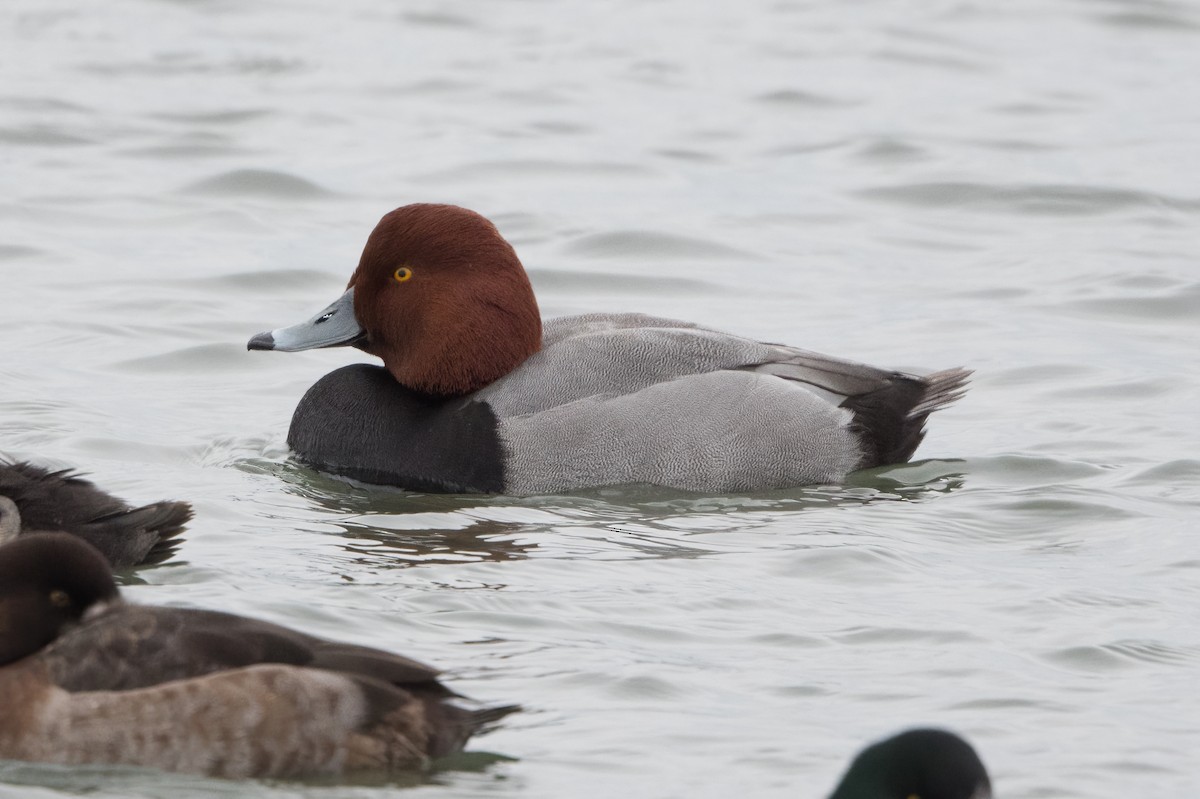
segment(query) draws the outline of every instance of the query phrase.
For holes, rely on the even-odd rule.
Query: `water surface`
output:
[[[1200,740],[1200,553],[1194,537],[1200,494],[1200,195],[1199,12],[1193,4],[1126,0],[993,3],[613,2],[297,2],[9,0],[0,16],[0,338],[0,454],[80,467],[130,500],[191,499],[198,515],[176,560],[124,578],[134,601],[227,609],[409,654],[445,668],[455,689],[487,701],[524,703],[529,709],[471,747],[475,755],[425,779],[350,786],[224,782],[122,769],[0,764],[0,797],[641,797],[824,797],[854,749],[913,723],[952,727],[977,743],[1004,798],[1192,795]],[[601,310],[642,310],[897,368],[976,368],[971,394],[933,419],[917,463],[856,477],[850,485],[706,498],[636,487],[530,499],[427,496],[345,485],[290,462],[283,437],[296,400],[323,372],[364,356],[341,350],[285,355],[244,351],[250,334],[306,318],[340,293],[371,227],[386,210],[413,201],[457,202],[490,216],[523,255],[546,316]]]

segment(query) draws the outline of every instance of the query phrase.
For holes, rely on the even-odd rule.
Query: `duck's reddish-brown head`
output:
[[[473,392],[511,371],[541,347],[541,318],[530,282],[513,248],[489,220],[467,209],[448,205],[419,204],[402,207],[384,216],[369,237],[358,266],[347,287],[354,289],[354,314],[367,334],[361,348],[381,358],[391,373],[401,384],[432,394],[461,394]]]
[[[294,350],[351,344],[379,357],[398,382],[414,390],[436,395],[459,395],[473,392],[511,371],[541,347],[541,318],[529,280],[513,248],[487,219],[467,209],[449,205],[418,204],[401,207],[384,216],[370,236],[344,296],[304,324],[255,335],[248,348]]]

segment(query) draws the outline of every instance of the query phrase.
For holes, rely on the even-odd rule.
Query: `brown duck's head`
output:
[[[388,370],[401,385],[426,394],[446,396],[472,393],[510,372],[541,347],[541,318],[529,279],[513,248],[490,221],[475,212],[454,205],[416,204],[399,208],[384,216],[370,235],[344,295],[306,323],[255,335],[248,344],[249,349],[299,350],[350,344],[381,358]]]
[[[40,533],[19,537],[0,546],[0,665],[14,662],[40,650],[58,637],[63,631],[81,620],[88,611],[100,605],[118,600],[119,593],[107,561],[99,552],[79,538],[63,533]]]

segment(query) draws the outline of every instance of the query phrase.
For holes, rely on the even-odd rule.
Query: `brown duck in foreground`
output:
[[[59,531],[69,533],[86,541],[102,553],[114,569],[162,562],[172,555],[184,526],[192,517],[192,508],[187,502],[167,501],[135,507],[103,491],[71,470],[54,471],[25,462],[7,462],[0,459],[0,544],[31,533]]]
[[[438,681],[436,670],[405,657],[370,648],[325,640],[262,621],[212,611],[135,605],[123,602],[102,554],[75,536],[57,533],[24,536],[0,546],[0,698],[0,759],[67,764],[121,764],[232,778],[293,778],[363,771],[390,772],[424,767],[433,759],[459,751],[469,737],[518,708],[509,706],[470,710],[449,702],[457,695]]]

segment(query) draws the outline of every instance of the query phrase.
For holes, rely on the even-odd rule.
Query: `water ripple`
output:
[[[925,182],[860,190],[854,193],[865,198],[911,206],[1036,215],[1088,216],[1131,210],[1172,210],[1190,212],[1200,211],[1200,200],[1179,198],[1158,193],[1110,187],[1060,184],[1018,184],[1006,185],[957,182]]]
[[[860,160],[871,162],[894,163],[913,163],[930,157],[929,153],[924,149],[901,139],[891,138],[879,138],[864,145],[854,153],[854,157]]]
[[[669,276],[638,275],[578,270],[532,269],[528,273],[537,292],[557,292],[567,295],[589,294],[608,291],[642,296],[655,292],[670,292],[676,295],[684,294],[710,295],[729,291],[726,287],[707,281]]]
[[[185,123],[190,126],[197,125],[240,125],[259,121],[276,114],[276,111],[265,108],[244,108],[242,109],[226,109],[210,111],[159,113],[149,115],[153,118],[171,122]]]
[[[621,178],[644,177],[654,174],[654,170],[646,166],[632,163],[592,161],[563,161],[544,159],[512,159],[514,160],[476,162],[420,175],[421,180],[439,182],[477,181],[491,183],[509,178],[557,178],[575,180],[583,177],[598,178]]]
[[[569,254],[582,257],[623,259],[642,258],[669,259],[712,259],[763,260],[762,256],[723,244],[695,237],[677,235],[647,230],[624,230],[592,234],[580,237],[567,244],[564,249]]]
[[[922,629],[893,627],[885,628],[870,628],[862,627],[831,634],[833,639],[852,645],[860,645],[880,643],[891,644],[917,644],[922,643],[937,646],[960,643],[982,641],[978,637],[966,632],[943,629]]]
[[[72,133],[68,133],[52,126],[37,124],[24,127],[15,128],[11,127],[0,128],[0,143],[14,145],[25,146],[70,147],[95,144],[97,140]]]
[[[876,59],[909,65],[961,72],[983,73],[990,71],[990,67],[978,60],[946,55],[937,55],[926,52],[916,52],[912,50],[884,49],[872,54]]]
[[[1119,297],[1079,300],[1058,304],[1058,308],[1075,309],[1107,319],[1129,320],[1158,323],[1166,321],[1194,324],[1200,309],[1200,283],[1176,287],[1168,292]]]
[[[1057,664],[1087,672],[1108,672],[1133,668],[1138,663],[1169,665],[1196,662],[1198,653],[1195,648],[1187,649],[1147,640],[1123,640],[1105,644],[1068,647],[1046,653],[1043,657]]]
[[[118,62],[93,62],[79,65],[80,71],[113,77],[143,76],[161,78],[175,76],[227,74],[238,75],[256,74],[275,75],[297,73],[307,68],[307,61],[297,57],[256,56],[250,57],[236,57],[223,62],[214,62],[205,55],[178,52],[164,54],[142,61]]]
[[[44,251],[33,247],[22,245],[0,244],[0,260],[14,260],[38,256],[47,254]]]
[[[429,12],[407,12],[402,15],[402,19],[406,22],[422,26],[445,28],[470,29],[478,27],[476,22],[469,17],[440,11],[433,11]]]
[[[1123,29],[1180,34],[1194,34],[1200,31],[1200,23],[1189,17],[1195,11],[1181,7],[1171,9],[1165,7],[1155,10],[1142,10],[1099,15],[1094,18],[1106,25]]]
[[[306,179],[284,172],[262,169],[238,169],[195,182],[183,188],[183,192],[192,194],[288,200],[299,199],[310,199],[333,196],[332,192]]]
[[[785,108],[795,108],[800,110],[841,107],[852,105],[850,101],[841,98],[795,89],[782,89],[758,95],[753,98],[756,102],[771,106]]]

